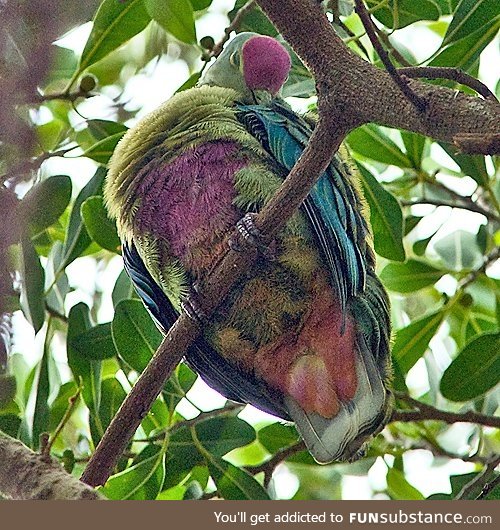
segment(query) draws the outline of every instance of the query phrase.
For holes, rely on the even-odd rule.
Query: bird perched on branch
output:
[[[303,204],[272,244],[265,249],[251,218],[270,199],[294,165],[312,134],[314,123],[296,114],[279,95],[292,63],[286,48],[274,38],[243,32],[233,39],[205,74],[198,86],[175,95],[126,134],[112,156],[104,194],[110,214],[117,221],[126,269],[144,303],[162,330],[166,332],[183,309],[194,318],[203,318],[198,311],[195,286],[227,251],[228,237],[236,224],[242,237],[263,250],[257,264],[248,271],[211,318],[203,322],[203,334],[187,353],[186,360],[208,384],[230,399],[251,404],[282,419],[293,421],[314,458],[320,463],[357,458],[365,442],[386,424],[392,401],[388,390],[390,326],[388,296],[376,275],[365,206],[357,178],[336,155]],[[245,246],[231,242],[238,251]]]

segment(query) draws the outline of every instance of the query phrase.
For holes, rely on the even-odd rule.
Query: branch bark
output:
[[[484,101],[443,88],[409,80],[409,87],[427,103],[426,113],[419,112],[403,94],[387,73],[374,67],[352,53],[335,33],[327,19],[313,0],[257,0],[259,4],[311,71],[317,83],[319,121],[308,145],[297,163],[274,197],[254,220],[264,238],[270,240],[284,227],[288,219],[300,205],[349,131],[363,123],[374,122],[391,127],[407,129],[451,143],[456,135],[497,133],[499,129],[499,105],[491,101]],[[92,486],[103,484],[110,475],[115,464],[167,379],[186,351],[201,332],[198,324],[182,313],[163,341],[153,358],[136,383],[108,428],[82,476],[82,480]],[[241,242],[244,252],[230,250],[200,287],[199,297],[203,313],[209,317],[234,285],[257,258],[256,250]],[[239,237],[235,231],[233,238]]]
[[[32,451],[19,441],[5,434],[0,431],[0,492],[4,497],[21,500],[98,500],[103,499],[96,491],[82,483],[64,471],[60,464],[53,462],[46,462],[42,456]]]
[[[413,79],[408,81],[408,85],[415,94],[427,102],[426,112],[420,112],[405,96],[387,72],[368,63],[347,48],[313,0],[258,0],[259,4],[286,40],[311,71],[317,83],[318,94],[330,107],[339,109],[357,119],[358,124],[373,122],[385,126],[413,131],[452,144],[455,137],[469,134],[481,136],[500,134],[500,104],[492,99],[484,100],[443,87],[429,84]],[[468,143],[469,153],[475,148]],[[497,144],[489,149],[499,148]]]

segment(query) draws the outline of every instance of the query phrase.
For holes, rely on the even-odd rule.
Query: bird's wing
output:
[[[226,397],[234,401],[246,403],[251,403],[262,410],[286,420],[290,418],[283,404],[281,395],[268,387],[264,382],[238,370],[235,366],[230,364],[211,347],[201,336],[195,342],[186,353],[186,361],[196,372],[200,374],[206,383]],[[159,328],[163,333],[167,332],[177,319],[178,313],[173,306],[163,291],[153,279],[133,243],[123,243],[123,258],[125,268],[135,287],[137,292]]]
[[[368,231],[366,221],[359,211],[359,200],[351,184],[346,177],[340,161],[334,159],[319,179],[304,202],[303,209],[311,223],[318,243],[330,272],[331,283],[337,294],[343,311],[349,299],[364,290],[367,264],[366,251],[366,236]],[[269,106],[253,105],[239,105],[238,117],[251,133],[287,172],[291,170],[300,156],[312,133],[309,124],[278,101]]]

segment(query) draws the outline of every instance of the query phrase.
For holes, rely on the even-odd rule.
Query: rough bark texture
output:
[[[1,432],[0,433],[0,494],[7,498],[22,500],[98,500],[102,498],[97,492],[71,476],[57,463],[44,461],[40,454],[35,453],[20,442]]]

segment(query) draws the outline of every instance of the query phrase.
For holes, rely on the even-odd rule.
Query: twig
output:
[[[451,459],[458,459],[466,462],[479,463],[485,465],[489,462],[488,458],[476,454],[472,455],[462,455],[450,452],[441,446],[427,439],[426,439],[422,445],[413,445],[408,448],[411,450],[417,450],[421,449],[430,451],[434,456],[441,457],[445,457]]]
[[[268,487],[269,484],[275,469],[278,465],[288,458],[306,449],[305,443],[302,441],[298,441],[298,442],[285,448],[279,450],[267,461],[257,466],[247,467],[247,471],[255,475],[261,472],[264,472],[264,487]]]
[[[400,200],[400,205],[409,207],[417,205],[421,205],[444,206],[454,208],[467,210],[482,214],[490,220],[500,222],[500,216],[484,208],[472,201],[465,201],[462,205],[456,202],[437,199],[425,198],[418,198],[420,199]]]
[[[392,63],[388,54],[380,42],[377,36],[377,30],[375,25],[366,9],[363,0],[355,0],[356,11],[361,20],[369,38],[374,48],[379,56],[387,71],[409,101],[422,113],[427,107],[427,102],[413,91],[408,85],[407,81],[401,77],[397,70]]]
[[[64,414],[55,431],[51,437],[47,439],[46,443],[43,444],[41,451],[42,457],[46,461],[50,461],[50,452],[53,445],[55,441],[71,417],[73,413],[81,393],[82,387],[80,386],[77,390],[75,394],[68,399],[68,406]]]
[[[476,498],[476,500],[478,500],[485,499],[489,494],[489,493],[493,491],[496,486],[500,485],[500,474],[498,474],[495,479],[490,482],[487,483],[483,488],[481,492]]]
[[[500,457],[496,456],[487,464],[483,470],[468,483],[464,485],[460,492],[455,496],[454,500],[462,500],[469,499],[476,491],[481,490],[479,497],[483,496],[483,489],[487,486],[490,476],[494,473],[497,466],[500,465]]]
[[[474,90],[485,99],[491,99],[495,101],[498,101],[494,93],[490,91],[486,85],[477,79],[461,70],[459,68],[449,67],[432,67],[428,66],[420,67],[412,67],[403,67],[397,69],[398,73],[407,77],[414,78],[441,79],[449,79],[473,89]]]
[[[89,98],[94,96],[97,94],[84,90],[80,89],[73,92],[67,92],[65,91],[56,93],[48,94],[36,94],[31,101],[25,103],[42,104],[49,101],[59,100],[73,102],[80,98]]]
[[[404,65],[404,67],[413,67],[413,65],[394,47],[389,38],[389,36],[386,32],[375,26],[378,36],[383,42],[389,50],[389,52],[399,64]],[[410,77],[412,76],[407,76]]]
[[[418,410],[394,410],[390,421],[413,422],[433,420],[436,421],[442,421],[448,424],[452,424],[462,422],[474,423],[495,428],[500,428],[500,417],[484,415],[473,411],[468,411],[461,413],[457,413],[441,410],[417,400],[402,392],[393,392],[396,398],[409,404]]]
[[[53,317],[61,321],[61,322],[68,323],[68,317],[65,315],[59,312],[53,308],[46,302],[45,305],[45,310]]]
[[[476,269],[472,271],[459,282],[459,288],[463,290],[468,286],[475,281],[480,274],[485,272],[488,267],[499,259],[500,259],[500,247],[497,246],[490,251],[484,258],[481,266]]]
[[[145,439],[135,439],[134,442],[149,442],[164,439],[165,435],[170,435],[182,428],[189,428],[207,420],[217,417],[240,412],[246,405],[234,402],[232,402],[222,408],[213,410],[208,412],[204,412],[192,419],[179,421],[170,427],[152,436]]]
[[[218,57],[222,51],[225,44],[229,39],[231,33],[238,29],[243,19],[247,12],[251,10],[255,5],[255,0],[250,0],[239,9],[230,25],[224,29],[224,35],[213,47],[208,54],[205,59],[207,62],[214,58]]]

